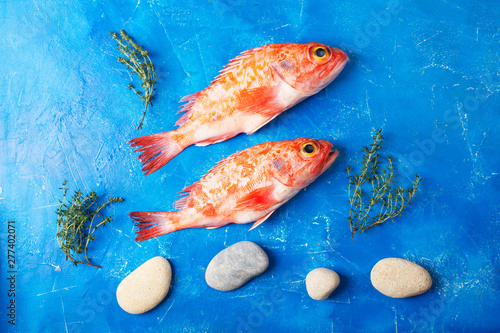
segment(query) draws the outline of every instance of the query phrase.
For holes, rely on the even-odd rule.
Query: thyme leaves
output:
[[[147,110],[148,106],[152,106],[153,95],[156,90],[156,86],[158,78],[153,64],[149,56],[150,53],[141,46],[134,42],[132,38],[126,34],[125,30],[121,30],[119,36],[117,33],[111,32],[110,33],[112,37],[118,44],[117,49],[121,51],[123,57],[118,57],[118,61],[123,64],[126,65],[129,70],[137,75],[142,80],[141,87],[145,91],[137,90],[131,82],[126,86],[141,98],[144,105],[144,111],[139,125],[138,130],[142,129],[143,123]]]
[[[348,218],[350,224],[350,228],[352,239],[358,230],[361,233],[367,230],[383,223],[389,220],[394,221],[393,219],[401,214],[411,201],[416,194],[418,186],[422,179],[416,174],[413,182],[411,186],[406,188],[402,186],[394,186],[395,168],[394,162],[391,157],[387,157],[387,167],[381,170],[381,164],[379,151],[382,147],[384,137],[380,128],[372,135],[373,143],[369,146],[363,146],[362,168],[359,174],[352,173],[352,166],[346,168],[349,182],[348,189],[348,194],[350,206],[350,210]]]
[[[102,267],[89,262],[93,257],[89,258],[87,253],[90,242],[95,240],[95,232],[99,227],[104,226],[114,219],[110,216],[103,216],[102,212],[105,207],[112,203],[124,201],[123,199],[115,197],[108,199],[106,202],[99,204],[98,201],[100,197],[93,191],[86,195],[83,194],[81,190],[76,191],[70,200],[65,199],[69,190],[66,186],[68,181],[64,181],[62,187],[60,188],[63,192],[63,197],[57,210],[57,232],[56,236],[59,246],[66,255],[66,260],[70,260],[74,265],[83,264],[98,268]]]

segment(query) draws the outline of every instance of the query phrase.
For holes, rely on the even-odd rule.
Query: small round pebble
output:
[[[338,287],[340,280],[339,275],[335,271],[325,268],[317,268],[308,273],[306,277],[306,288],[309,295],[312,299],[319,300],[323,300],[328,298],[334,290]]]
[[[419,295],[429,290],[432,285],[432,280],[430,275],[424,268],[417,264],[407,260],[398,258],[385,258],[376,263],[371,272],[371,280],[372,284],[378,291],[387,296],[395,298],[405,298]]]
[[[211,261],[206,269],[205,278],[208,285],[216,290],[225,291],[229,291],[237,289],[246,283],[251,279],[261,274],[267,269],[269,262],[267,255],[261,247],[254,243],[249,241],[243,241],[232,245],[218,253]]]
[[[154,308],[164,299],[168,292],[170,285],[172,274],[171,267],[168,261],[159,255],[147,261],[122,280],[117,289],[116,294],[118,303],[122,309],[131,314],[142,314]]]

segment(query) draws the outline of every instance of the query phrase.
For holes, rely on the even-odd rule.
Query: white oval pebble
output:
[[[371,272],[371,280],[372,284],[378,291],[387,296],[395,298],[405,298],[419,295],[429,290],[432,285],[432,280],[430,275],[424,268],[417,264],[407,260],[398,258],[385,258],[376,263]]]
[[[316,300],[323,300],[329,297],[334,290],[338,287],[340,280],[339,275],[335,271],[325,268],[318,268],[311,271],[306,277],[306,288],[308,293],[310,297]]]
[[[168,292],[171,280],[172,273],[170,264],[165,258],[158,256],[147,261],[122,280],[117,289],[116,294],[118,303],[122,309],[131,314],[142,314],[154,308],[164,299]]]

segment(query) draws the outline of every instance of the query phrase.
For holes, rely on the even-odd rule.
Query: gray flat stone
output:
[[[229,291],[237,289],[246,283],[251,279],[261,274],[267,269],[269,262],[268,257],[261,247],[254,243],[249,241],[242,241],[227,248],[218,253],[211,261],[206,269],[205,278],[208,285],[216,290],[225,291]]]

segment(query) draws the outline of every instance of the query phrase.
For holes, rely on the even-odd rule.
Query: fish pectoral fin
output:
[[[276,98],[279,92],[279,86],[265,86],[251,89],[246,89],[241,92],[238,97],[238,103],[236,109],[241,112],[247,113],[258,114],[267,117],[272,117],[283,111],[279,104],[277,103]]]
[[[273,196],[274,185],[269,186],[263,187],[252,191],[237,201],[235,207],[236,210],[256,210],[256,211],[268,209],[278,203]]]
[[[261,224],[269,218],[275,211],[276,210],[273,210],[260,219],[255,222],[249,230],[249,231],[255,228]]]
[[[216,226],[218,227],[207,227],[204,229],[210,230],[219,228],[221,226]]]

